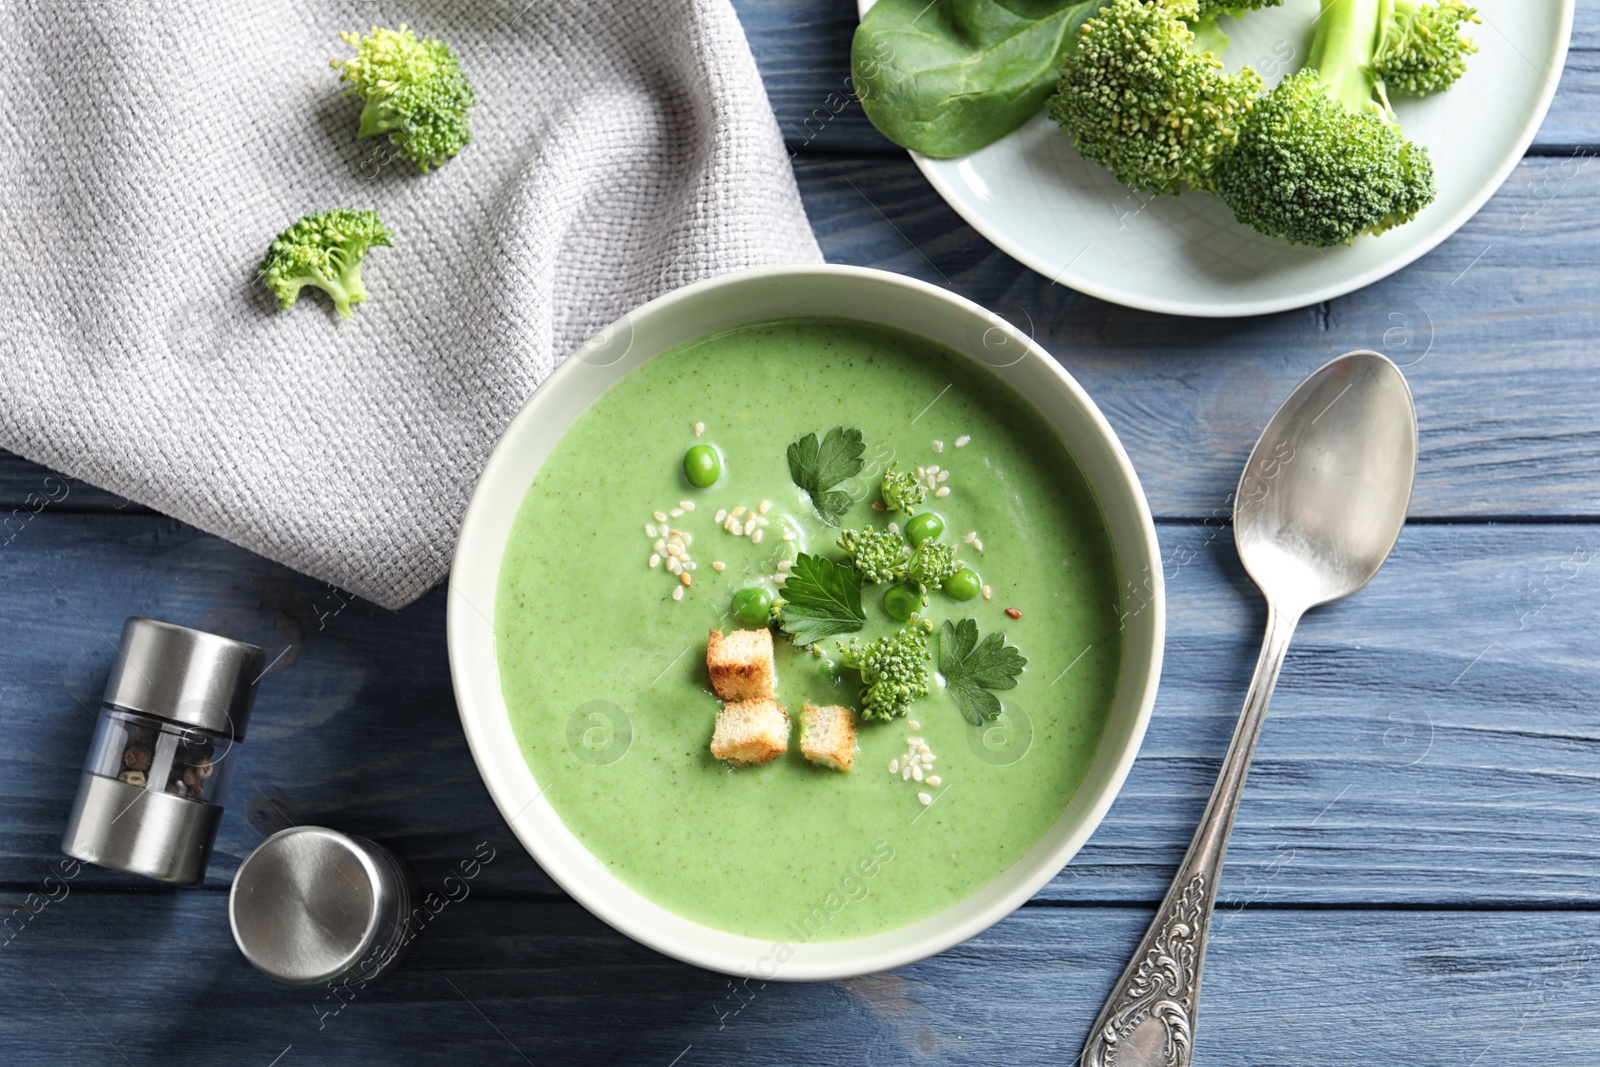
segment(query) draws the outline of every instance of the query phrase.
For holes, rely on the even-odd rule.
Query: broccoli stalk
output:
[[[1306,67],[1261,98],[1241,123],[1237,141],[1226,150],[1216,169],[1217,192],[1240,220],[1267,234],[1320,248],[1349,242],[1362,233],[1378,234],[1408,221],[1435,198],[1433,171],[1426,149],[1405,139],[1372,68],[1394,0],[1323,0]]]
[[[1237,138],[1241,121],[1248,115],[1263,85],[1251,69],[1229,74],[1194,31],[1196,22],[1215,30],[1214,19],[1219,10],[1240,10],[1246,4],[1208,4],[1209,17],[1203,23],[1196,0],[1112,0],[1082,25],[1066,60],[1049,112],[1085,157],[1106,166],[1120,182],[1156,194],[1176,194],[1188,189],[1213,190],[1216,163]]]
[[[345,32],[340,38],[357,49],[355,57],[332,60],[330,66],[341,71],[340,80],[352,84],[346,95],[357,95],[365,100],[358,132],[359,139],[387,134],[400,155],[413,161],[424,173],[453,157],[469,142],[468,111],[476,102],[474,92],[462,74],[455,54],[439,39],[421,38],[402,23],[397,31],[374,26],[367,37]]]
[[[391,246],[391,234],[375,212],[338,209],[304,216],[276,237],[259,268],[259,277],[276,298],[281,310],[293,306],[302,288],[309,285],[327,292],[342,317],[352,317],[352,306],[367,299],[361,275],[361,262],[371,247]]]

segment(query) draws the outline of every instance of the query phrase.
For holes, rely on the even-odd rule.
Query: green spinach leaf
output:
[[[1018,129],[1043,108],[1057,82],[1065,54],[1075,42],[1078,28],[1105,0],[904,0],[877,0],[855,32],[852,47],[852,82],[867,115],[877,128],[897,144],[932,158],[950,158],[971,153]]]

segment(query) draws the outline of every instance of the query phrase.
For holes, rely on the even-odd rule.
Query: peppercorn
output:
[[[124,767],[132,771],[145,772],[149,770],[153,761],[153,750],[149,745],[136,742],[130,744],[124,749],[123,760]]]
[[[138,787],[144,787],[147,783],[147,778],[146,774],[140,771],[128,770],[118,774],[118,780],[130,785]]]

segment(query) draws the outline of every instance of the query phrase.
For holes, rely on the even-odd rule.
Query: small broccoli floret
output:
[[[932,625],[913,616],[909,624],[895,634],[864,643],[857,637],[839,645],[842,663],[861,672],[864,687],[861,712],[863,718],[885,720],[905,715],[912,701],[928,693],[928,635]]]
[[[928,540],[922,543],[912,555],[905,573],[906,579],[918,585],[923,592],[942,587],[943,583],[962,566],[955,560],[956,546]]]
[[[1216,161],[1237,138],[1239,125],[1263,87],[1259,77],[1249,67],[1233,75],[1223,71],[1221,62],[1200,44],[1190,23],[1199,20],[1196,0],[1114,0],[1081,26],[1075,47],[1068,55],[1049,112],[1085,157],[1106,166],[1121,183],[1157,194],[1176,194],[1188,189],[1213,190]]]
[[[888,511],[892,512],[899,511],[910,513],[926,498],[927,488],[912,472],[902,472],[897,463],[891,463],[882,476],[881,491],[882,499]]]
[[[1322,248],[1351,241],[1363,233],[1378,234],[1410,220],[1435,198],[1433,171],[1426,149],[1405,139],[1371,70],[1385,0],[1324,0],[1306,68],[1283,82],[1258,102],[1242,125],[1238,139],[1217,169],[1217,191],[1239,219],[1266,234]]]
[[[839,547],[849,554],[856,567],[867,581],[875,584],[895,580],[904,575],[908,562],[908,551],[899,533],[883,530],[874,530],[869,528],[858,531],[850,530],[843,531],[838,540]]]
[[[1466,71],[1466,57],[1478,51],[1474,42],[1460,34],[1464,24],[1481,22],[1476,10],[1455,0],[1440,0],[1433,4],[1423,4],[1410,0],[1393,0],[1393,12],[1380,31],[1380,39],[1373,65],[1373,72],[1389,91],[1417,95],[1439,92],[1450,88]]]
[[[409,159],[425,172],[455,156],[470,140],[467,111],[476,103],[474,92],[459,69],[457,58],[443,42],[433,38],[419,38],[402,23],[397,31],[374,26],[366,38],[352,32],[340,34],[342,40],[356,48],[355,57],[331,62],[332,67],[341,71],[340,80],[352,83],[347,93],[365,99],[357,137],[363,138],[387,134],[402,156]]]
[[[276,237],[259,268],[259,276],[277,299],[281,310],[294,305],[301,289],[309,284],[328,293],[342,317],[352,317],[352,305],[365,301],[366,294],[361,275],[361,261],[371,247],[391,246],[391,232],[382,224],[376,212],[339,209],[304,216]]]

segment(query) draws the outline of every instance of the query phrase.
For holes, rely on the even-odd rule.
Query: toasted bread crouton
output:
[[[738,764],[757,764],[770,761],[786,751],[789,731],[789,719],[786,710],[770,699],[753,699],[747,701],[726,703],[717,716],[710,750],[714,756]]]
[[[801,712],[801,750],[806,759],[844,771],[851,770],[854,757],[858,749],[855,714],[849,707],[829,706],[817,707],[805,702]]]
[[[770,700],[775,696],[775,663],[771,630],[763,629],[731,631],[725,638],[718,630],[711,631],[708,638],[707,667],[715,693],[722,700],[735,702],[761,699]]]

